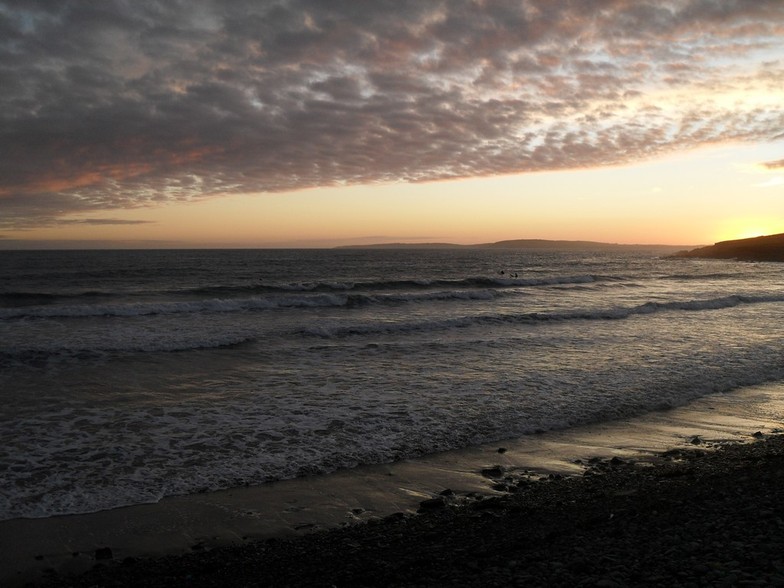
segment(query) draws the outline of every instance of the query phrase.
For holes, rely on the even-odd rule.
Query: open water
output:
[[[0,251],[0,519],[80,513],[158,500],[165,496],[233,487],[384,462],[589,423],[624,418],[683,404],[702,396],[784,378],[784,265],[704,260],[668,260],[649,252],[571,252],[479,249],[339,250]]]

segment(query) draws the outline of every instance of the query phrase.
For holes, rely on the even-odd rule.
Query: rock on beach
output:
[[[109,559],[81,576],[50,575],[48,586],[511,586],[784,586],[784,435],[770,435],[753,443],[723,446],[714,450],[686,448],[642,466],[633,460],[584,460],[587,475],[544,479],[519,486],[514,493],[483,499],[460,496],[459,492],[432,497],[420,505],[421,514],[403,514],[290,539],[249,542],[234,546],[123,564]]]

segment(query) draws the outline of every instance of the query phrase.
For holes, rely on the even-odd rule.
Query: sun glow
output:
[[[745,218],[741,219],[736,219],[728,223],[720,230],[718,241],[722,241],[744,239],[777,234],[784,232],[784,223],[779,219],[756,219]]]

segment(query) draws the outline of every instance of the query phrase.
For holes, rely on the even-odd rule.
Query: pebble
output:
[[[425,500],[421,516],[397,513],[374,525],[357,525],[274,542],[251,543],[156,560],[143,560],[124,566],[114,560],[79,577],[52,576],[50,586],[141,586],[205,588],[215,586],[466,586],[701,586],[784,585],[784,526],[778,513],[784,501],[784,436],[770,435],[746,446],[730,446],[704,452],[702,458],[683,451],[676,461],[647,468],[606,468],[602,475],[530,483],[523,492],[452,505],[444,496]],[[661,467],[676,468],[684,475],[661,476]]]
[[[503,467],[499,465],[481,469],[481,473],[484,477],[493,478],[499,478],[503,476],[505,471]]]
[[[420,502],[418,512],[422,512],[439,509],[445,508],[446,504],[442,497],[435,497],[437,498],[428,499]]]

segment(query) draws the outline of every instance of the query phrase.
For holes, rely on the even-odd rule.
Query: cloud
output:
[[[762,165],[766,168],[769,169],[779,169],[784,168],[784,159],[781,159],[781,160],[766,162]]]
[[[784,4],[777,0],[734,1],[676,0],[669,2],[610,0],[484,0],[347,2],[314,0],[160,2],[0,0],[0,227],[25,227],[91,211],[136,208],[221,194],[287,191],[310,187],[397,181],[411,182],[619,164],[721,141],[772,141],[784,126],[780,40],[784,32]]]
[[[132,225],[153,223],[156,221],[138,220],[130,220],[106,218],[89,218],[85,219],[63,219],[58,222],[58,224],[75,224],[98,225]]]

